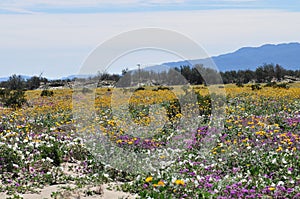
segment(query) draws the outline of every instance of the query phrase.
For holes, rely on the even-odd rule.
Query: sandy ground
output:
[[[96,199],[96,198],[101,199],[117,199],[121,198],[126,199],[133,199],[138,198],[137,195],[133,195],[129,193],[118,191],[114,188],[113,187],[119,186],[122,183],[108,183],[110,184],[105,184],[97,186],[98,187],[87,186],[79,190],[75,190],[69,191],[62,187],[66,187],[75,188],[75,185],[71,184],[63,184],[50,186],[46,186],[42,189],[36,189],[40,193],[36,194],[22,194],[23,198],[26,199],[53,199],[55,198],[53,197],[51,198],[52,193],[55,192],[60,192],[61,194],[54,199]],[[69,166],[76,166],[79,164],[73,163],[64,163],[62,164],[63,172],[64,174],[69,175],[76,176],[81,175],[71,170],[69,170]],[[6,199],[14,196],[10,196],[4,193],[0,193],[0,199]],[[93,192],[93,196],[87,196],[83,192],[87,190],[89,190]],[[114,189],[112,191],[111,188],[112,188]]]
[[[22,194],[23,198],[26,199],[54,199],[50,197],[53,192],[61,191],[61,195],[57,196],[57,199],[117,199],[121,198],[126,199],[132,199],[139,198],[135,195],[114,190],[108,190],[108,188],[111,184],[109,184],[105,184],[98,187],[91,187],[90,190],[97,192],[91,196],[85,196],[82,190],[72,191],[67,191],[61,188],[62,187],[67,185],[61,185],[47,186],[39,191],[41,192],[37,194]],[[3,193],[0,193],[0,198],[2,199],[6,199],[13,196],[9,196]],[[111,185],[116,185],[116,183],[114,183]]]

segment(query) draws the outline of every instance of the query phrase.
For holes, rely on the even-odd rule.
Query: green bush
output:
[[[266,83],[265,87],[276,87],[277,86],[276,82],[270,82]]]
[[[54,92],[52,91],[50,91],[46,89],[42,91],[41,94],[42,98],[44,96],[49,96],[47,97],[53,96]]]
[[[173,90],[174,88],[173,87],[159,86],[156,88],[152,89],[152,91],[165,90]]]
[[[16,90],[2,89],[4,90],[0,90],[0,100],[1,102],[4,106],[16,109],[17,108],[21,108],[23,104],[25,104],[27,101],[25,97],[25,92],[21,90]]]
[[[278,89],[279,88],[283,88],[288,89],[289,87],[288,83],[280,83],[282,84],[277,84]]]
[[[282,83],[278,84],[275,82],[269,82],[264,86],[266,87],[281,88],[283,88],[288,89],[289,87],[288,83]]]
[[[236,85],[238,87],[244,87],[243,83],[241,82],[237,82]]]
[[[253,84],[255,85],[251,85],[251,89],[254,90],[260,90],[261,88],[260,84]]]

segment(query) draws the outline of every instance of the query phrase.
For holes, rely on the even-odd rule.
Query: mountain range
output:
[[[158,65],[150,66],[143,69],[150,71],[150,70],[159,72],[170,68],[179,67],[185,65],[191,66],[197,64],[202,64],[207,67],[211,67],[212,63],[210,59],[214,62],[219,71],[242,70],[250,69],[251,70],[255,70],[256,68],[265,64],[278,64],[286,69],[291,70],[300,70],[300,43],[292,42],[294,43],[270,44],[266,44],[259,47],[245,47],[241,48],[234,52],[211,57],[211,58],[200,59],[179,61],[180,62],[168,62]]]

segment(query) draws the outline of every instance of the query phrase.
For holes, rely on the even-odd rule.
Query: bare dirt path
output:
[[[119,198],[128,199],[134,199],[138,198],[137,195],[132,194],[114,190],[109,190],[109,187],[117,185],[117,183],[113,183],[109,184],[105,184],[98,187],[92,187],[88,189],[92,191],[94,191],[93,195],[89,196],[88,197],[85,193],[84,195],[84,190],[88,190],[85,188],[81,190],[75,190],[69,191],[61,188],[67,186],[64,184],[65,185],[60,185],[46,186],[42,189],[37,191],[40,191],[40,193],[34,194],[22,194],[23,198],[24,199],[52,199],[55,197],[51,197],[52,193],[55,192],[59,192],[61,193],[56,196],[56,199],[121,199]],[[10,196],[4,193],[0,193],[0,198],[2,199],[6,199],[13,196]]]

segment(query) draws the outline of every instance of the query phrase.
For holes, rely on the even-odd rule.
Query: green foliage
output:
[[[28,89],[32,90],[35,89],[39,88],[40,84],[40,78],[36,76],[34,76],[27,81],[27,85]]]
[[[202,96],[201,94],[197,93],[197,100],[199,107],[199,114],[202,115],[210,115],[211,113],[211,101],[212,103],[211,97],[210,95]]]
[[[259,84],[253,84],[252,86],[251,84],[251,89],[254,90],[260,90],[261,89],[261,85]]]
[[[175,100],[165,102],[161,105],[163,105],[163,107],[165,107],[169,121],[173,122],[178,118],[175,116],[181,113],[181,108],[180,103],[178,99],[173,99]]]
[[[17,108],[21,108],[23,104],[27,102],[26,98],[25,97],[25,92],[21,90],[16,90],[2,89],[4,90],[0,90],[0,101],[4,106],[16,109]]]
[[[269,82],[264,86],[266,87],[281,88],[283,88],[288,89],[289,87],[288,83],[282,83],[278,84],[275,82]]]
[[[1,153],[0,162],[0,174],[4,172],[12,172],[14,170],[13,167],[14,164],[19,165],[20,159],[20,158],[16,152],[11,148],[10,148],[6,145],[1,145],[0,148]]]
[[[45,83],[49,81],[47,79],[42,77],[34,76],[26,80],[19,75],[13,74],[15,75],[10,76],[8,80],[6,81],[0,82],[0,87],[10,90],[33,90],[39,88],[41,83]]]
[[[7,82],[7,87],[5,87],[9,90],[23,90],[25,87],[25,81],[19,74],[18,76],[14,74],[14,75],[11,76]]]
[[[239,81],[239,82],[236,83],[236,86],[239,87],[244,87],[243,83]]]
[[[277,83],[276,85],[276,82],[267,82],[265,86],[263,87],[276,87]]]
[[[262,83],[269,82],[267,86],[273,86],[271,82],[273,78],[277,79],[279,81],[283,80],[285,75],[299,78],[300,76],[300,70],[287,70],[285,69],[281,66],[277,64],[276,65],[270,64],[266,64],[258,67],[254,70],[241,70],[237,71],[231,70],[233,71],[220,72],[222,79],[225,84],[230,83],[236,83],[240,82],[245,83],[243,84],[248,83],[253,80],[257,82]]]
[[[42,98],[44,96],[50,97],[53,96],[54,92],[52,91],[46,90],[48,89],[44,89],[41,93]]]
[[[129,109],[131,116],[134,120],[140,120],[144,117],[150,116],[149,115],[149,110],[150,110],[148,105],[144,105],[140,104],[138,105],[131,103],[129,105]]]
[[[54,142],[52,145],[52,146],[41,145],[40,148],[41,157],[45,159],[47,158],[47,157],[52,159],[53,160],[52,164],[55,166],[60,166],[62,159],[63,153],[60,148],[61,148],[59,143],[58,142]]]
[[[280,83],[282,84],[277,84],[278,89],[279,88],[283,88],[288,89],[289,87],[288,83]]]
[[[159,86],[156,88],[152,89],[152,91],[165,90],[173,90],[172,86],[171,88],[164,86]]]
[[[40,87],[41,82],[45,82],[44,83],[48,81],[46,78],[34,76],[32,77],[26,81],[26,88],[30,90],[32,90],[36,89]]]

